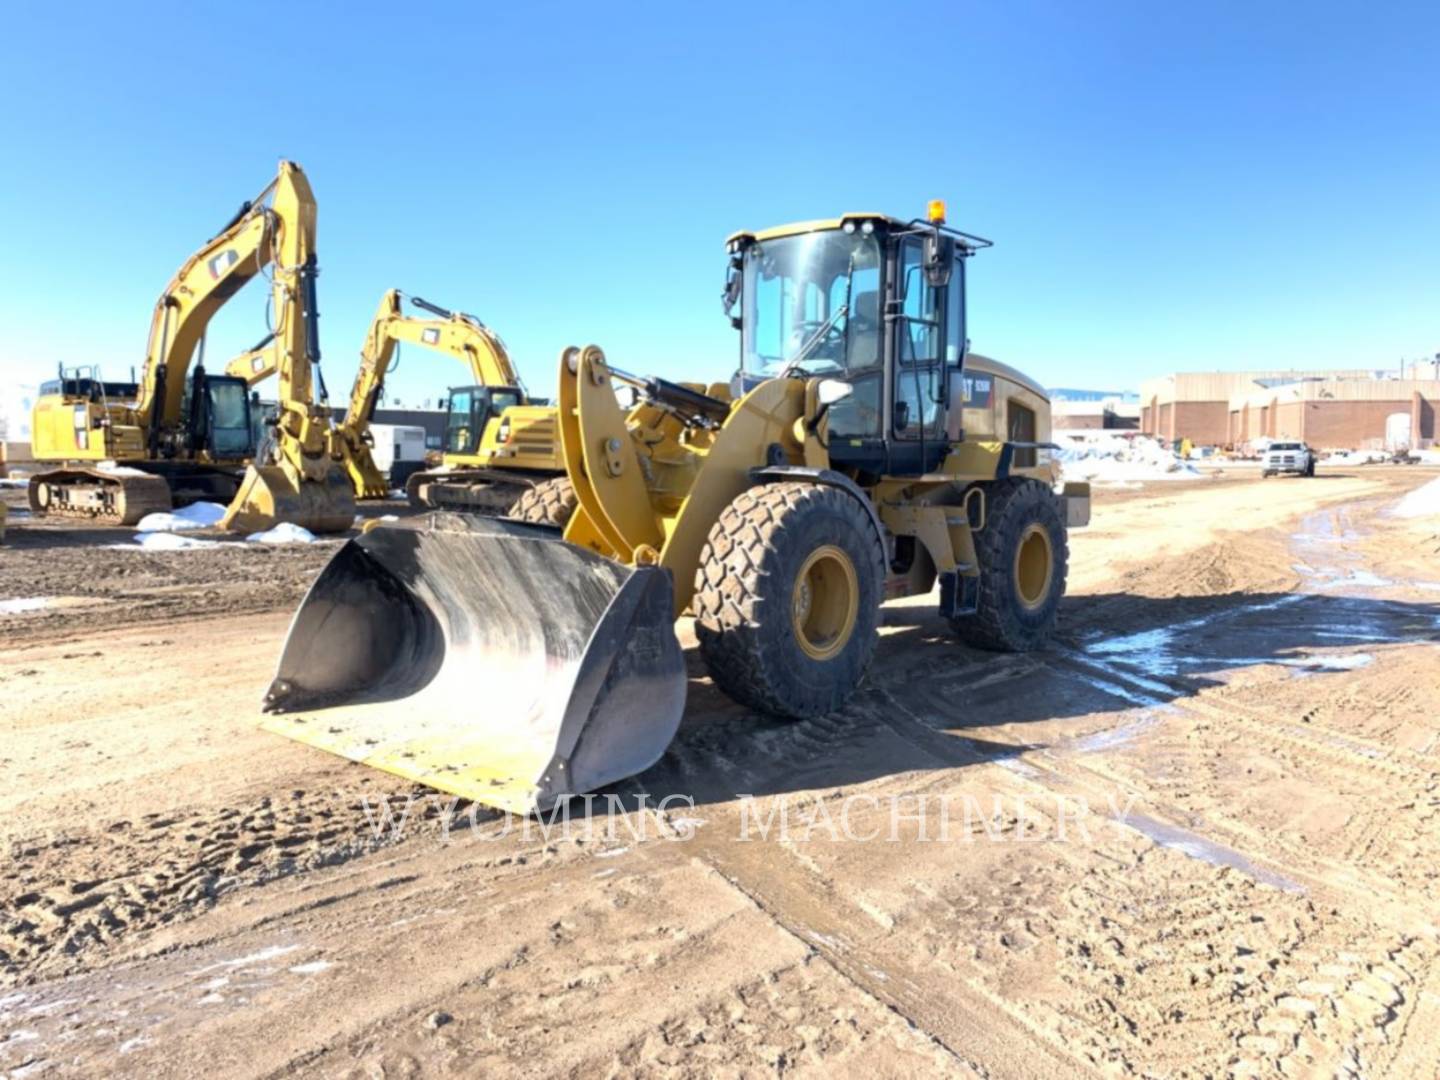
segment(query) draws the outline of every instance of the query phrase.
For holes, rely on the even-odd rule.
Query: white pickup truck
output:
[[[1314,453],[1305,443],[1296,441],[1273,442],[1262,454],[1262,477],[1267,478],[1278,473],[1293,473],[1305,476],[1315,476],[1316,460]]]

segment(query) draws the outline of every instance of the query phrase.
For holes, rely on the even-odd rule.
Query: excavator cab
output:
[[[215,462],[245,461],[254,457],[256,447],[248,388],[244,379],[226,375],[210,375],[201,367],[196,369],[186,387],[182,410],[187,419],[186,439],[188,456],[205,453]]]
[[[522,404],[525,400],[523,391],[515,387],[490,387],[479,385],[474,386],[450,388],[445,431],[444,453],[456,455],[472,455],[479,451],[487,423],[492,417],[499,416],[505,409]]]

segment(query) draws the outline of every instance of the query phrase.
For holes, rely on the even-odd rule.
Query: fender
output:
[[[839,488],[847,492],[863,506],[869,516],[884,549],[886,532],[874,503],[854,480],[834,470],[792,465],[775,465],[749,469],[749,477],[756,483],[791,481],[815,483]],[[887,564],[891,554],[887,551],[885,555]]]

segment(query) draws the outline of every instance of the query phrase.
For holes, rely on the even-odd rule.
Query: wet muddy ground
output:
[[[0,555],[6,599],[81,598],[0,615],[6,865],[0,877],[0,1070],[16,1075],[188,1075],[201,1058],[217,1073],[380,1076],[446,1073],[769,1074],[1433,1077],[1440,1049],[1440,522],[1394,520],[1385,510],[1436,472],[1375,467],[1305,479],[1196,481],[1098,493],[1093,528],[1072,537],[1071,596],[1053,649],[1001,658],[957,646],[927,599],[887,606],[876,666],[854,702],[824,721],[781,725],[738,709],[709,685],[692,647],[690,701],[680,733],[660,764],[547,828],[473,808],[256,730],[257,706],[292,607],[326,551],[138,553],[30,536]],[[135,559],[156,560],[139,585],[120,582]]]

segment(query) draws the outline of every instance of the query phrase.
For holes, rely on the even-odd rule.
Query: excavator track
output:
[[[33,515],[92,521],[101,524],[125,526],[135,525],[148,513],[167,511],[172,508],[171,491],[166,479],[136,470],[123,472],[84,468],[68,468],[39,474],[31,479],[28,490],[29,505]]]
[[[534,477],[525,473],[486,469],[459,469],[418,472],[409,477],[406,487],[408,501],[415,509],[435,509],[492,516],[504,516],[521,496],[535,487],[545,476]]]

